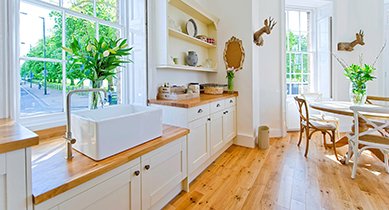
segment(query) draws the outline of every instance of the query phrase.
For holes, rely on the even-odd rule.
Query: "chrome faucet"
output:
[[[66,152],[67,154],[65,158],[69,160],[73,158],[72,148],[72,144],[76,143],[76,139],[72,137],[71,128],[71,98],[72,94],[76,93],[85,92],[103,92],[104,94],[104,100],[102,100],[100,95],[101,102],[102,108],[104,105],[105,100],[107,97],[107,93],[104,89],[98,88],[92,88],[90,89],[79,89],[70,91],[67,95],[66,104],[66,114],[67,120],[65,136],[66,142]]]

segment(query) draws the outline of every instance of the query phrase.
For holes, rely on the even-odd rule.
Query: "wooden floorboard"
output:
[[[191,184],[189,193],[182,192],[165,207],[166,210],[191,209],[213,209],[217,210],[234,209],[286,209],[297,210],[334,209],[338,210],[345,209],[389,209],[389,176],[385,171],[383,163],[367,152],[361,157],[356,180],[351,179],[351,165],[342,165],[337,161],[331,149],[324,149],[320,135],[315,136],[310,144],[308,158],[304,157],[305,143],[297,147],[298,133],[291,133],[285,138],[271,139],[271,147],[267,150],[251,149],[238,146],[232,146],[225,152],[196,179]],[[339,152],[344,155],[346,148],[342,148]]]

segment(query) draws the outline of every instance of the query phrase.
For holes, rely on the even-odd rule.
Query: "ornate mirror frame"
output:
[[[242,42],[241,40],[233,36],[225,43],[224,56],[223,55],[226,68],[227,69],[233,68],[237,71],[241,70],[243,67],[243,65],[245,57],[245,53]]]

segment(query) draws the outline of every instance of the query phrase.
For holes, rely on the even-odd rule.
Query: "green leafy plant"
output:
[[[371,65],[366,64],[362,65],[358,65],[352,64],[352,65],[345,68],[344,71],[344,75],[351,81],[352,87],[352,92],[357,95],[365,95],[366,93],[366,83],[375,79],[376,77],[373,76],[373,72],[377,69]]]
[[[227,73],[226,77],[228,80],[228,85],[227,85],[229,92],[233,92],[234,90],[234,81],[233,81],[235,77],[235,74],[236,70],[232,68],[231,69],[227,69]]]
[[[90,80],[93,88],[99,88],[102,86],[102,82],[107,79],[115,78],[118,72],[117,68],[122,66],[122,64],[133,62],[125,57],[131,54],[132,47],[128,47],[127,40],[125,39],[113,39],[102,37],[98,40],[94,38],[88,39],[84,45],[74,38],[69,47],[62,47],[66,52],[70,54],[70,63],[72,71],[78,71],[84,75],[79,82],[80,84],[86,79]],[[92,95],[92,108],[97,108],[98,95],[94,93]]]

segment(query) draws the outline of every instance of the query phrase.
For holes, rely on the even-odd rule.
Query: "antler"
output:
[[[364,31],[362,30],[360,30],[359,33],[361,36],[364,36]]]
[[[269,26],[271,30],[272,30],[277,23],[278,22],[274,21],[274,18],[270,17],[269,18]]]

